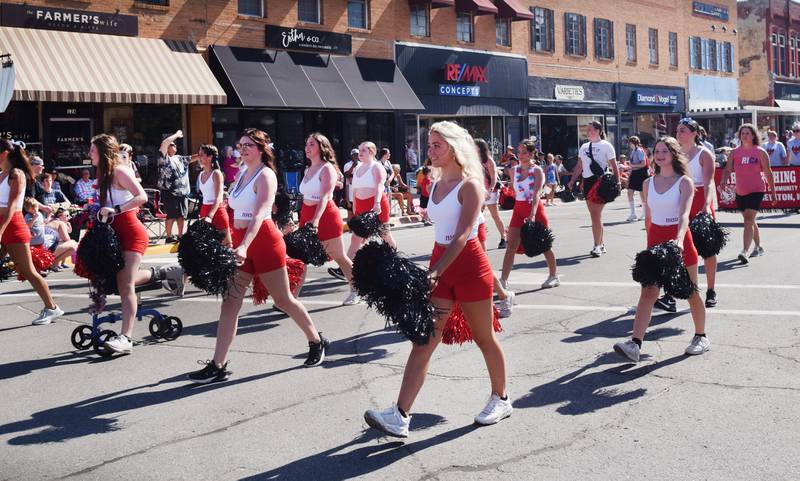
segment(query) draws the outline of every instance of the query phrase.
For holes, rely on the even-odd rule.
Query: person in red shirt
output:
[[[424,225],[428,226],[432,224],[429,218],[428,219],[427,209],[430,193],[430,188],[432,184],[431,171],[429,167],[426,166],[421,169],[422,175],[419,185],[418,185],[420,193],[420,208],[422,209],[423,221]]]

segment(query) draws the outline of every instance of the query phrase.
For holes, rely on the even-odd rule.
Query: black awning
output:
[[[373,110],[420,110],[424,108],[393,61],[385,60],[242,48],[223,46],[211,46],[210,51],[210,65],[228,94],[231,104],[246,107]]]

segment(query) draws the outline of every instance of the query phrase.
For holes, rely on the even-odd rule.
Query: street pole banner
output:
[[[772,195],[768,187],[761,205],[764,210],[783,210],[796,209],[800,208],[800,166],[790,166],[788,167],[772,167],[773,176],[774,176],[777,201],[775,205],[772,204]],[[727,193],[719,184],[722,174],[723,169],[717,168],[715,174],[715,180],[719,210],[738,210],[735,199],[735,195],[731,193]],[[731,173],[732,181],[735,181],[735,173]]]

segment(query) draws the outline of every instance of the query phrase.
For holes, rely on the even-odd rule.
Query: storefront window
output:
[[[528,117],[528,127],[529,125],[528,134],[529,138],[536,139],[537,144],[541,143],[540,122],[540,116],[531,114]]]
[[[620,119],[621,142],[627,142],[627,138],[632,135],[638,136],[646,148],[652,149],[656,141],[662,136],[667,135],[674,136],[677,129],[677,125],[681,115],[677,114],[656,113],[650,114],[636,113],[638,114],[623,114]]]
[[[420,143],[421,133],[417,128],[417,120],[416,116],[406,115],[404,118],[404,142],[406,166],[404,167],[408,170],[412,170],[418,168],[423,164],[427,154],[427,146]]]
[[[4,113],[0,114],[0,135],[25,142],[27,149],[30,153],[42,154],[42,146],[39,131],[38,118],[39,120],[38,107],[36,102],[19,102],[15,101],[10,103],[8,107]]]
[[[492,154],[496,159],[505,152],[505,147],[508,145],[517,145],[521,139],[511,140],[506,134],[504,127],[504,117],[492,117],[492,138],[490,145],[492,149]]]
[[[172,105],[159,105],[137,104],[133,106],[133,130],[127,142],[132,145],[136,162],[145,185],[155,185],[157,173],[156,165],[159,147],[162,139],[183,127],[182,106]],[[187,146],[188,151],[184,151],[183,147],[178,143],[179,153],[185,154],[192,153],[197,146]]]

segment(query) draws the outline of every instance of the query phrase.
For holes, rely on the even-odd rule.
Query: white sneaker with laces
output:
[[[506,298],[497,302],[497,306],[499,313],[499,318],[506,318],[511,316],[513,308],[515,292],[506,290]]]
[[[600,245],[600,250],[602,254],[606,254],[607,252],[607,250],[604,244]]]
[[[345,306],[355,305],[359,303],[360,301],[360,297],[356,291],[352,289],[346,299],[342,302],[342,305]]]
[[[495,424],[512,415],[513,409],[509,398],[507,395],[505,400],[498,395],[493,393],[489,399],[487,404],[484,408],[474,419],[475,423],[482,425],[490,425]]]
[[[695,335],[692,340],[689,346],[685,349],[685,354],[690,355],[700,355],[709,350],[711,344],[707,337],[703,336],[697,336]]]
[[[631,339],[624,342],[620,342],[616,343],[613,347],[615,352],[628,359],[636,363],[638,363],[640,359],[640,347]]]
[[[390,436],[403,438],[407,438],[409,433],[409,428],[411,416],[409,415],[405,417],[401,414],[396,404],[392,404],[392,406],[383,410],[367,410],[364,414],[364,419],[369,426]]]
[[[758,257],[764,255],[765,252],[763,247],[761,246],[755,246],[749,256],[751,258]]]
[[[552,288],[560,286],[560,280],[558,275],[553,275],[555,276],[549,276],[545,282],[541,285],[541,288],[544,289]]]
[[[64,311],[57,306],[53,309],[43,308],[38,317],[32,321],[32,325],[43,325],[50,324],[51,322],[64,314]]]
[[[116,353],[121,354],[128,354],[132,352],[132,343],[131,339],[124,335],[120,334],[109,339],[104,343],[104,347]]]
[[[601,246],[594,246],[590,252],[590,255],[593,257],[600,257],[603,253],[602,249],[601,251]]]
[[[636,222],[638,219],[636,215],[637,214],[631,213],[627,219],[627,222],[632,223],[632,222]]]

